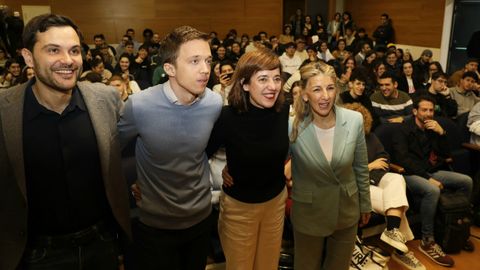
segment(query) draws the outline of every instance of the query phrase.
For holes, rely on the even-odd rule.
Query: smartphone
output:
[[[231,79],[233,75],[233,73],[228,73],[224,75],[225,79]]]

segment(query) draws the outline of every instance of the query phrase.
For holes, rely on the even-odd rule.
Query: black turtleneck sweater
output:
[[[238,113],[232,106],[225,106],[213,129],[207,149],[207,153],[210,157],[219,147],[224,146],[226,150],[228,172],[233,177],[234,186],[222,188],[226,194],[240,201],[248,203],[259,203],[268,201],[278,195],[283,189],[285,185],[284,166],[289,146],[288,129],[289,106],[285,104],[281,111],[277,112],[273,109],[261,109],[249,104],[247,113]]]

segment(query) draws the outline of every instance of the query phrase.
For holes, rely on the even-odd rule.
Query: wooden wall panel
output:
[[[163,36],[172,29],[181,25],[191,25],[205,32],[216,31],[223,38],[230,29],[235,28],[239,35],[246,33],[251,36],[263,30],[270,34],[278,35],[281,31],[283,8],[283,0],[147,0],[85,0],[74,2],[70,0],[6,0],[0,1],[16,10],[21,11],[21,5],[50,5],[52,12],[69,16],[78,24],[85,37],[87,43],[92,43],[93,35],[97,33],[103,33],[109,43],[117,43],[128,27],[136,30],[136,39],[140,41],[143,29],[149,28]]]
[[[439,48],[441,43],[443,20],[445,5],[445,0],[409,0],[395,1],[373,0],[345,0],[345,10],[351,11],[353,19],[359,27],[364,27],[369,35],[371,36],[373,32],[380,22],[380,15],[385,12],[392,18],[396,36],[396,43],[403,44]]]

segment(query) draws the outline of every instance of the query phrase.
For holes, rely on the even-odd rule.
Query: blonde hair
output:
[[[353,103],[348,103],[343,105],[344,108],[351,110],[356,111],[362,114],[364,122],[364,131],[367,136],[371,131],[373,119],[372,118],[370,111],[360,103],[356,102]]]
[[[290,141],[294,143],[301,131],[300,128],[300,123],[305,128],[309,123],[313,121],[313,114],[312,109],[309,103],[304,101],[301,97],[305,93],[307,84],[309,79],[318,75],[322,75],[331,77],[334,83],[336,82],[336,76],[335,71],[333,67],[325,63],[319,61],[310,63],[304,66],[300,70],[301,78],[300,82],[301,86],[301,91],[300,95],[294,104],[293,109],[294,107],[295,118],[293,124],[292,131],[290,137]]]

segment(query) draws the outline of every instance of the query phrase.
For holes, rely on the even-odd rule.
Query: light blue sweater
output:
[[[154,86],[131,96],[128,100],[118,125],[120,140],[123,146],[137,137],[136,147],[137,181],[142,194],[142,201],[138,204],[139,210],[139,218],[144,224],[161,229],[182,229],[190,227],[200,222],[210,214],[211,208],[211,198],[209,176],[209,165],[205,150],[212,128],[220,113],[222,105],[221,96],[208,89],[205,90],[205,95],[191,105],[185,105],[175,104],[166,94],[164,88],[168,83]]]

